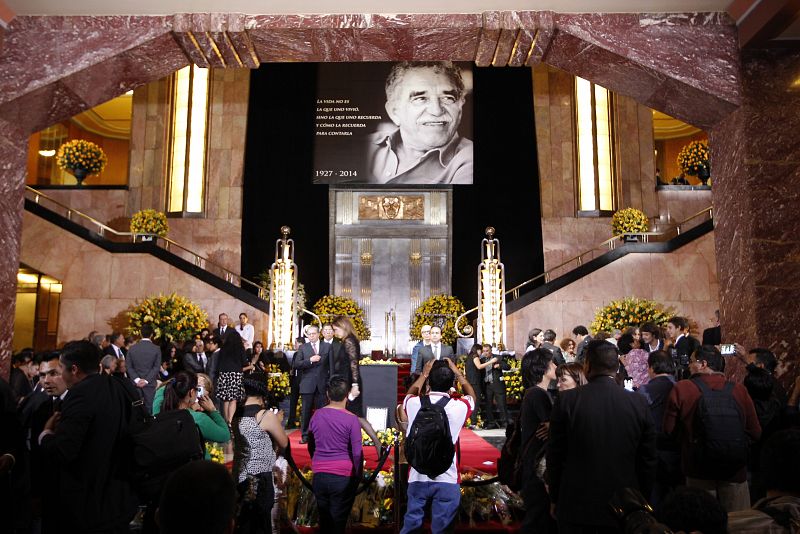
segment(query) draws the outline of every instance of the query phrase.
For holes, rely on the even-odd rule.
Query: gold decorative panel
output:
[[[421,195],[374,195],[372,196],[361,196],[359,199],[359,220],[424,220],[424,197]]]

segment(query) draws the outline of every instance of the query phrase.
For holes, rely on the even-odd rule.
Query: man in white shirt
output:
[[[254,340],[254,328],[248,321],[248,317],[246,313],[242,312],[239,316],[240,323],[235,328],[242,339],[245,349],[249,354],[252,350],[252,344]]]
[[[408,505],[401,534],[405,534],[419,530],[423,523],[425,506],[431,501],[432,533],[438,534],[449,530],[457,514],[460,503],[460,474],[455,454],[452,462],[447,471],[433,478],[429,477],[418,472],[412,467],[409,474],[407,495]],[[425,380],[429,381],[431,402],[435,403],[448,396],[456,378],[465,395],[458,398],[451,398],[444,407],[447,416],[453,443],[457,442],[461,429],[475,406],[475,394],[473,388],[451,359],[446,358],[447,365],[437,364],[435,360],[429,360],[405,397],[403,405],[408,418],[408,428],[411,429],[421,405],[420,397],[416,394],[422,389]]]

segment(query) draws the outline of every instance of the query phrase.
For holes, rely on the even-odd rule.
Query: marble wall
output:
[[[223,292],[148,254],[112,254],[30,213],[24,212],[20,261],[37,270],[60,280],[63,285],[59,317],[58,344],[85,337],[92,330],[109,333],[125,324],[124,311],[138,299],[160,294],[178,293],[192,300],[209,314],[209,323],[216,325],[218,313],[226,312],[235,322],[239,313],[246,312],[256,331],[256,339],[266,340],[268,326],[266,314],[243,303]]]
[[[721,325],[726,339],[748,346],[765,346],[771,348],[780,360],[779,373],[787,384],[797,375],[800,350],[800,329],[796,305],[800,298],[800,224],[797,207],[800,202],[800,143],[797,133],[800,104],[800,56],[796,51],[775,49],[742,52],[744,105],[711,131],[715,177],[713,192],[716,212],[716,244],[721,294]]]
[[[674,308],[677,314],[687,316],[697,323],[699,330],[695,335],[699,335],[703,329],[711,326],[715,310],[719,309],[719,283],[717,277],[714,237],[713,231],[671,253],[641,253],[629,254],[577,281],[509,315],[507,337],[510,347],[517,351],[524,351],[528,332],[532,328],[555,329],[559,340],[570,335],[573,328],[578,325],[589,326],[594,317],[596,310],[614,300],[630,296],[652,299]]]

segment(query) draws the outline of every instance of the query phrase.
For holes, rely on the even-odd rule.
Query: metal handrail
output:
[[[661,232],[650,232],[634,233],[614,236],[589,249],[530,279],[525,281],[506,291],[506,296],[511,295],[512,300],[519,299],[520,289],[539,280],[544,279],[546,283],[550,281],[551,274],[558,270],[575,262],[580,266],[583,262],[583,257],[600,248],[606,247],[610,250],[614,249],[617,241],[622,240],[625,235],[641,236],[644,243],[648,242],[650,236],[663,236],[671,234],[674,230],[679,236],[684,225],[695,218],[708,214],[709,218],[713,221],[713,205],[690,216],[679,223],[669,230]]]
[[[72,208],[45,194],[27,185],[25,190],[34,196],[33,202],[40,205],[40,200],[44,199],[66,211],[66,218],[72,221],[72,216],[76,215],[81,219],[86,220],[97,228],[97,233],[102,236],[107,233],[124,238],[130,238],[135,244],[138,236],[141,243],[141,237],[150,237],[157,246],[161,240],[165,244],[161,248],[171,252],[173,247],[189,254],[192,258],[194,265],[210,272],[208,267],[212,267],[214,270],[221,271],[225,280],[231,283],[238,279],[240,285],[245,284],[257,289],[259,298],[266,300],[263,295],[263,287],[259,284],[241,276],[212,261],[206,257],[196,253],[172,239],[154,234],[127,232],[121,232],[114,229],[87,214]]]

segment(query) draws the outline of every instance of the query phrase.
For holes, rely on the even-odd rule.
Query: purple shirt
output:
[[[355,476],[360,469],[362,458],[362,447],[361,428],[358,418],[350,412],[333,408],[325,407],[316,411],[310,421],[310,432],[314,435],[315,445],[315,451],[312,461],[312,470],[316,473],[326,473],[349,477]]]

